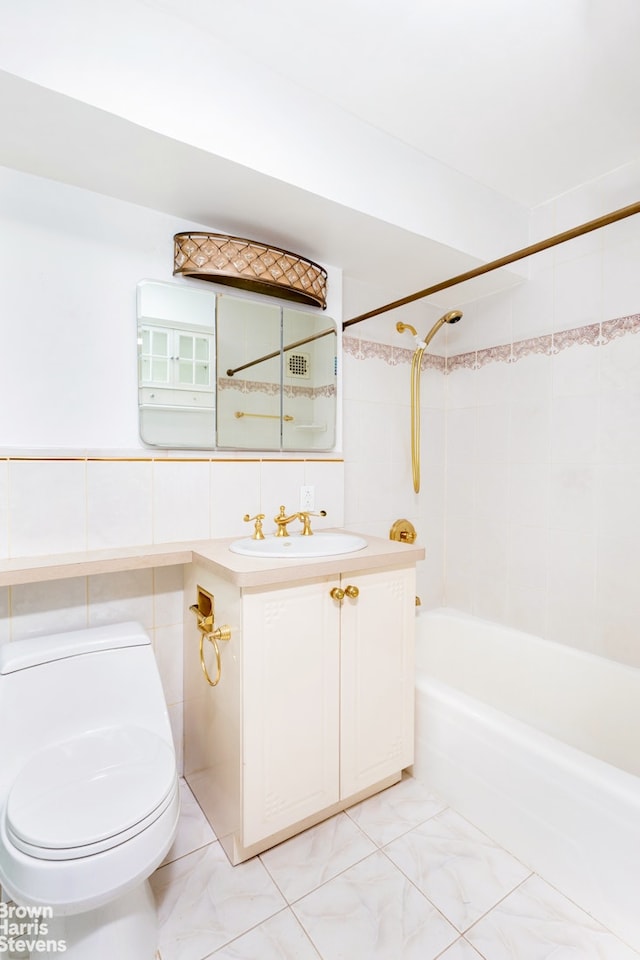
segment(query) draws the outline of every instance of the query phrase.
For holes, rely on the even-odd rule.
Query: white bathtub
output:
[[[640,950],[640,670],[443,608],[417,616],[416,667],[416,756],[413,774],[444,800],[628,943]]]

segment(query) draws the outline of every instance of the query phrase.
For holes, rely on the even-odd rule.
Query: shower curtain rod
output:
[[[521,249],[513,253],[475,268],[383,306],[362,314],[343,322],[342,331],[353,325],[459,284],[490,272],[547,249],[638,213],[640,213],[640,202],[636,202],[606,215]]]
[[[640,201],[598,218],[521,249],[513,253],[431,286],[408,296],[352,318],[342,323],[342,331],[353,325],[459,284],[490,272],[537,253],[628,217],[640,212]],[[238,372],[280,355],[280,350],[269,353],[235,368],[227,370],[227,375],[231,377]],[[288,344],[283,347],[284,352],[336,332],[332,327],[303,339]]]

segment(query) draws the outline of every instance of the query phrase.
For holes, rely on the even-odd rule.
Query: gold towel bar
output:
[[[253,418],[276,419],[280,419],[279,415],[269,415],[253,413],[249,413],[240,411],[235,411],[235,417],[238,418],[249,417]],[[286,422],[290,422],[294,420],[294,417],[290,415],[285,415],[281,418]]]

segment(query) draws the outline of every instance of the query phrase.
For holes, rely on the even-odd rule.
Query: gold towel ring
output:
[[[215,686],[219,683],[221,675],[221,656],[216,637],[211,633],[206,634],[201,631],[200,638],[200,659],[201,665],[205,678],[210,686]],[[214,648],[216,657],[216,676],[214,680],[211,679],[205,661],[203,647],[205,636],[212,644]]]

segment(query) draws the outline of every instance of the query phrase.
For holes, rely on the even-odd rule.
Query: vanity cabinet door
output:
[[[242,734],[243,752],[243,845],[248,846],[337,802],[339,798],[339,609],[329,598],[329,582],[317,581],[268,591],[243,591],[242,631],[243,635]]]
[[[341,760],[340,765],[341,797],[348,797],[401,770],[413,763],[414,704],[415,570],[406,568],[351,574],[342,578],[342,590],[351,585],[358,588],[358,597],[352,598],[347,593],[341,603]]]

